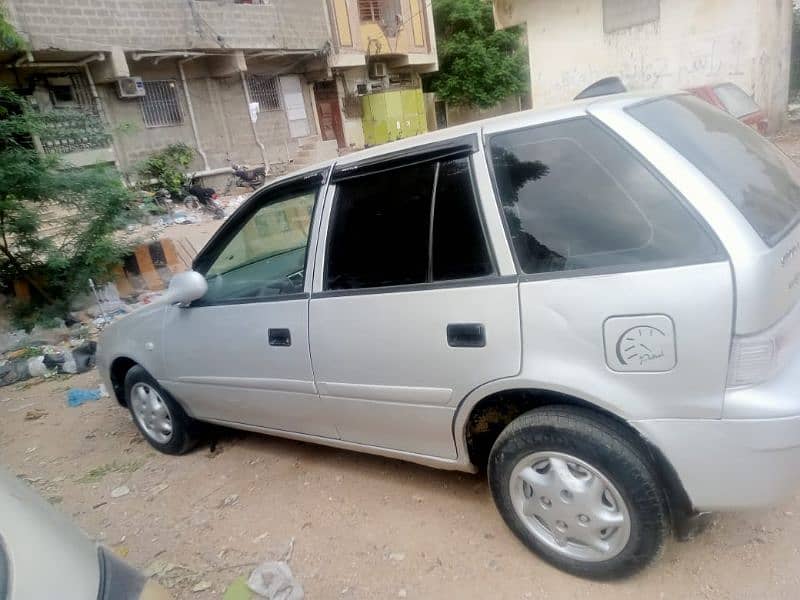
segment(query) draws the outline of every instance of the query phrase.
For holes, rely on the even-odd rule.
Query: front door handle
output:
[[[485,347],[486,343],[485,329],[483,324],[479,323],[454,323],[447,325],[447,337],[448,345],[452,347]]]
[[[286,328],[270,328],[268,331],[268,342],[270,346],[275,346],[284,347],[291,346],[291,337],[290,330]]]

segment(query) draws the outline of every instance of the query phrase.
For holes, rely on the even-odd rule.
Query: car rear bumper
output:
[[[695,420],[667,419],[636,421],[632,423],[651,443],[657,446],[674,468],[695,510],[708,511],[744,509],[780,503],[800,487],[800,416],[765,419],[745,419]]]

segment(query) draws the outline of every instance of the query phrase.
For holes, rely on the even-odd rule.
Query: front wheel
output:
[[[530,549],[555,566],[572,574],[594,579],[614,579],[631,575],[646,566],[661,552],[670,528],[667,506],[655,472],[640,446],[625,428],[607,417],[588,410],[570,407],[549,407],[535,410],[518,417],[499,436],[491,450],[488,472],[491,491],[500,512],[509,527]]]
[[[125,378],[125,398],[137,427],[151,446],[163,453],[177,455],[187,453],[196,443],[196,422],[188,416],[179,404],[171,397],[145,369],[140,366],[134,366],[128,372]]]

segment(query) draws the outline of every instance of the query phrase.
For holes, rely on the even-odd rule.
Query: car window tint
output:
[[[774,246],[794,224],[800,215],[800,170],[791,159],[764,137],[725,113],[691,96],[676,95],[633,106],[626,111],[669,144],[694,165],[719,188],[738,209],[767,244]]]
[[[429,232],[435,163],[425,163],[398,168],[339,182],[328,240],[328,256],[326,288],[334,290],[415,284],[427,281]]]
[[[529,274],[583,269],[647,265],[651,263],[697,262],[716,254],[715,244],[674,195],[623,145],[587,118],[567,121],[495,135],[490,140],[492,165],[499,195],[518,261],[523,271]]]
[[[732,83],[718,85],[713,89],[727,111],[734,117],[739,118],[752,114],[760,110],[758,106],[754,101],[744,90]]]
[[[283,294],[303,292],[306,253],[312,214],[317,190],[307,190],[287,194],[267,200],[267,204],[253,213],[239,230],[224,245],[205,273],[210,288],[201,303],[255,300]]]
[[[489,255],[471,179],[469,159],[465,157],[441,162],[437,181],[434,213],[432,263],[432,275],[434,281],[468,278],[489,275],[493,269]]]

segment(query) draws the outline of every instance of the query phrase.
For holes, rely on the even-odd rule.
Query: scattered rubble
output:
[[[247,586],[255,593],[264,598],[271,600],[302,600],[304,596],[303,588],[293,575],[291,569],[285,561],[267,561],[255,568],[247,581]]]
[[[26,413],[24,419],[27,421],[31,421],[38,420],[48,415],[48,412],[45,410],[36,408],[36,409],[31,410]]]

